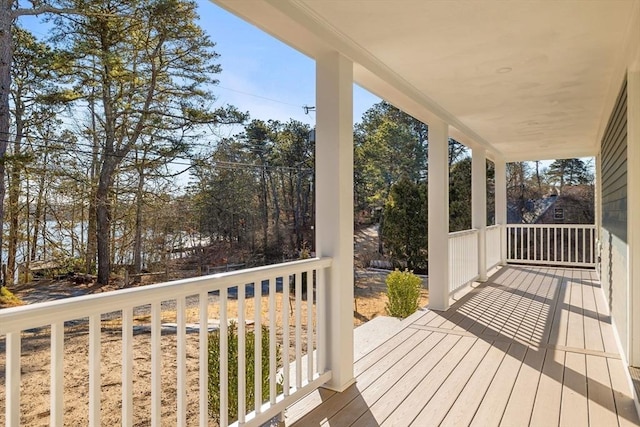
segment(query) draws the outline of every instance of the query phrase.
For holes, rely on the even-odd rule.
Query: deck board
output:
[[[587,380],[588,384],[589,398],[589,419],[591,424],[598,426],[613,426],[617,424],[617,420],[613,392],[609,386],[610,380],[606,358],[592,356],[588,355],[586,358],[587,365],[586,366],[588,376]]]
[[[438,358],[438,354],[434,357],[427,357],[434,348],[438,347],[440,352],[447,346],[437,346],[446,336],[445,334],[424,332],[419,334],[424,336],[423,341],[416,347],[415,351],[411,352],[392,367],[370,385],[360,392],[360,399],[354,399],[328,420],[329,425],[350,425],[367,412],[369,407],[393,387],[399,387],[413,389],[419,380],[417,376],[409,373],[413,369],[419,369],[424,372],[429,372],[433,365],[433,361]],[[362,384],[358,384],[359,389]]]
[[[526,353],[526,347],[517,343],[510,344],[510,346],[489,388],[470,425],[479,427],[488,426],[495,426],[499,425],[501,419],[512,392],[513,386],[518,374]]]
[[[455,427],[463,425],[469,425],[472,419],[496,373],[502,361],[509,346],[507,342],[497,342],[490,348],[482,362],[477,368],[462,392],[461,392],[440,426],[446,426]]]
[[[545,355],[545,350],[541,349],[536,350],[530,347],[527,352],[516,381],[506,408],[501,421],[501,425],[506,426],[526,425],[529,423],[533,409],[536,393],[538,386]]]
[[[459,341],[459,337],[451,335],[447,335],[435,349],[432,353],[424,356],[415,366],[415,372],[404,376],[397,381],[388,389],[387,394],[395,397],[394,401],[387,399],[380,398],[373,402],[369,402],[368,411],[373,417],[380,422],[384,421],[397,408],[397,401],[403,400],[415,390],[424,379],[428,375],[433,371],[440,359],[446,356],[449,352]],[[353,425],[358,425],[367,426],[367,417],[363,418],[361,413],[358,420]],[[349,425],[347,424],[335,424],[338,425]]]
[[[584,317],[582,291],[582,286],[580,282],[581,275],[580,271],[573,271],[572,277],[567,284],[570,289],[569,306],[562,309],[568,311],[567,340],[567,346],[577,348],[585,348],[584,331]]]
[[[565,352],[564,373],[564,378],[561,403],[560,426],[584,426],[589,425],[587,391],[586,366],[585,355],[569,352]]]
[[[594,288],[591,284],[589,271],[582,271],[581,273],[583,301],[584,319],[584,331],[585,347],[594,350],[603,351],[605,350],[603,341],[602,332],[599,324],[598,311],[596,303],[596,297],[594,293]]]
[[[443,383],[433,397],[413,421],[411,425],[420,426],[425,426],[430,424],[437,425],[443,420],[449,409],[455,402],[470,378],[469,372],[475,372],[492,345],[482,340],[476,340],[473,346]]]
[[[393,411],[381,425],[386,426],[408,426],[437,392],[442,384],[455,369],[465,356],[477,340],[470,337],[460,337],[458,341],[453,347],[422,380],[411,392]]]
[[[354,365],[357,382],[342,393],[316,391],[286,411],[286,425],[301,427],[321,425],[334,426],[405,426],[409,425],[476,426],[577,426],[640,425],[633,398],[617,348],[607,309],[595,272],[581,269],[522,266],[508,266],[500,270],[485,283],[478,285],[444,312],[427,311],[405,324],[399,332],[357,360]]]
[[[541,375],[535,398],[534,406],[529,426],[542,427],[558,425],[560,416],[560,407],[564,370],[564,352],[552,350],[547,350],[545,356],[545,360],[542,368]]]

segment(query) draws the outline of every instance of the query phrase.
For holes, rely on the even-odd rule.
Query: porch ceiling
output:
[[[398,0],[213,0],[217,3],[313,58],[327,51],[338,50],[355,62],[354,76],[357,83],[427,123],[434,116],[446,121],[453,127],[451,135],[472,146],[478,144],[487,147],[490,156],[501,156],[508,160],[559,158],[596,154],[599,140],[628,62],[630,48],[637,52],[640,0],[546,1],[450,0],[446,1]]]

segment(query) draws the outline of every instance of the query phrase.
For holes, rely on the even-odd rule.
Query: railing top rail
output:
[[[594,229],[596,228],[595,224],[517,224],[506,224],[507,227],[516,228],[556,228],[561,229],[559,228],[570,229],[568,228],[575,229]]]
[[[501,224],[493,224],[495,225],[490,225],[486,227],[486,231],[487,230],[499,229],[501,226]]]
[[[479,230],[475,229],[467,229],[469,230],[464,230],[456,232],[450,232],[449,234],[449,238],[453,238],[460,237],[467,235],[475,234],[479,232]]]
[[[171,300],[181,296],[197,295],[202,292],[210,292],[256,282],[273,277],[278,277],[310,270],[330,267],[332,260],[329,256],[296,261],[204,276],[109,292],[75,297],[0,310],[0,335],[48,325],[55,323],[87,317],[91,315],[107,313],[160,301]]]

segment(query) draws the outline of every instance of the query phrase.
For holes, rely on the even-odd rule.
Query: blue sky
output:
[[[219,61],[223,69],[219,77],[220,83],[216,91],[219,102],[234,105],[243,111],[249,111],[252,118],[287,120],[291,118],[313,125],[315,121],[315,113],[304,114],[302,105],[315,106],[315,62],[309,58],[260,30],[229,13],[207,0],[197,0],[201,17],[200,25],[209,33],[216,46],[216,50],[220,55]],[[354,121],[360,121],[363,113],[381,99],[354,85]]]

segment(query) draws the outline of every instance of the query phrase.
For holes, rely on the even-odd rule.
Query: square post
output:
[[[326,312],[321,314],[320,321],[326,322],[326,348],[321,348],[328,368],[332,371],[332,378],[325,386],[333,390],[342,391],[354,382],[353,313],[353,170],[353,63],[335,51],[316,59],[316,104],[317,110],[316,149],[316,250],[319,257],[333,257],[332,267],[326,276],[327,296]]]
[[[428,258],[429,274],[429,308],[433,310],[447,310],[449,306],[449,199],[448,124],[442,121],[434,120],[428,124],[429,133],[428,164]]]
[[[600,150],[595,158],[594,208],[595,237],[594,251],[595,249],[594,260],[596,263],[596,269],[599,277],[601,277],[602,266],[601,265],[601,242],[602,220],[602,154]]]
[[[506,265],[507,261],[507,236],[506,232],[507,216],[507,195],[506,172],[506,162],[501,158],[497,158],[494,160],[495,170],[495,212],[496,224],[500,224],[501,236],[501,246],[500,265]]]
[[[479,149],[472,149],[472,228],[478,230],[478,279],[481,283],[487,280],[486,236],[487,215],[486,178],[486,151],[481,148]]]

